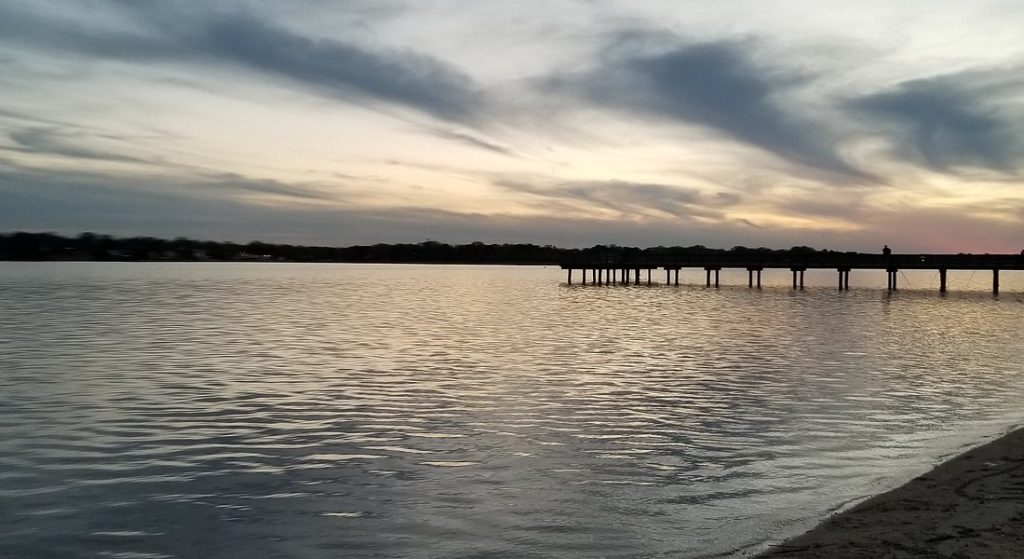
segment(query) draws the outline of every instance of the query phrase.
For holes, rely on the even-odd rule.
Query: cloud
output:
[[[251,195],[271,195],[280,200],[293,202],[301,206],[311,206],[310,202],[337,202],[339,194],[345,191],[339,186],[329,192],[316,185],[297,183],[291,184],[273,180],[254,178],[231,173],[202,173],[169,175],[126,171],[122,172],[77,170],[66,171],[20,167],[16,163],[0,161],[6,168],[0,171],[0,195],[9,196],[13,208],[17,199],[45,201],[45,203],[19,217],[30,220],[50,214],[45,204],[51,204],[56,208],[66,206],[70,209],[81,204],[86,214],[90,210],[141,212],[140,215],[159,215],[162,211],[159,204],[147,207],[139,206],[142,200],[188,200],[196,204],[225,203],[252,204],[258,199]]]
[[[127,3],[120,6],[126,13],[116,10],[108,19],[122,25],[99,25],[10,7],[0,7],[0,36],[42,49],[70,53],[76,56],[143,62],[177,62],[236,66],[268,76],[283,78],[332,98],[400,106],[417,110],[443,120],[464,123],[472,122],[484,107],[482,95],[470,77],[440,60],[407,50],[377,50],[332,38],[312,38],[294,32],[248,12],[219,13],[203,7],[157,3]]]
[[[125,196],[145,185],[181,192],[193,190],[198,194],[217,196],[250,195],[269,195],[297,202],[332,201],[335,197],[317,186],[308,184],[288,184],[280,181],[247,177],[237,173],[217,172],[171,163],[161,158],[137,157],[82,145],[99,138],[123,143],[133,141],[135,138],[55,127],[30,127],[9,132],[7,136],[18,145],[3,150],[38,155],[50,155],[77,160],[135,164],[162,174],[156,177],[104,172],[83,168],[73,175],[55,169],[48,172],[56,182],[108,182],[113,186],[124,183],[124,176],[134,176],[130,184],[123,184]],[[167,173],[175,174],[175,178],[165,178]]]
[[[178,236],[246,242],[257,239],[306,244],[350,245],[383,242],[418,242],[429,239],[452,243],[479,241],[504,243],[527,242],[573,247],[612,244],[642,247],[701,244],[714,247],[749,246],[785,247],[803,245],[842,250],[874,250],[884,242],[898,242],[899,250],[909,252],[1019,252],[1019,220],[992,220],[954,210],[909,209],[864,213],[864,228],[852,231],[759,228],[746,220],[694,220],[662,214],[638,219],[604,219],[557,212],[528,216],[456,212],[427,207],[361,208],[307,204],[280,206],[255,204],[242,194],[254,183],[253,191],[265,190],[258,179],[226,176],[184,181],[137,175],[58,173],[47,170],[19,169],[0,158],[0,220],[5,230],[51,231],[73,235],[86,230],[123,236],[148,235],[169,238]],[[703,198],[683,189],[679,203]],[[951,229],[966,233],[952,238],[946,234]],[[1013,211],[1022,210],[1018,199]],[[606,189],[617,187],[613,180]],[[546,202],[558,199],[538,197]]]
[[[971,166],[1003,171],[1014,171],[1024,160],[1024,143],[1020,139],[1024,131],[1020,115],[1013,115],[1001,107],[1013,93],[1019,98],[1024,88],[1007,83],[1006,76],[994,76],[989,73],[970,72],[959,74],[907,81],[889,89],[851,100],[848,105],[854,112],[869,119],[876,128],[885,132],[896,155],[905,159],[920,162],[933,170],[946,171],[959,166]]]
[[[871,50],[841,47],[791,27],[741,27],[618,17],[647,10],[601,5],[588,16],[562,6],[535,13],[514,8],[517,24],[503,27],[500,38],[480,22],[503,18],[492,7],[451,12],[451,4],[338,0],[327,9],[321,0],[204,2],[200,0],[53,0],[0,2],[0,57],[6,94],[0,105],[0,156],[13,160],[0,166],[0,224],[84,224],[81,228],[159,233],[230,232],[231,238],[306,238],[311,242],[363,242],[435,239],[638,244],[777,245],[818,243],[840,248],[868,238],[868,250],[901,236],[900,211],[928,227],[922,207],[956,205],[970,225],[998,231],[1024,211],[1000,197],[1012,192],[1024,160],[1024,121],[1020,113],[1024,79],[1018,67],[933,77],[937,63],[959,66],[1016,55],[1010,50],[935,51],[926,60],[888,43],[880,31],[863,36]],[[871,160],[881,142],[894,157],[945,173],[944,178]],[[329,108],[354,103],[398,117],[407,124],[381,126],[382,118]],[[702,30],[703,43],[650,29],[656,25]],[[870,161],[890,174],[887,189],[862,172]],[[752,29],[758,39],[714,38],[723,29]],[[878,208],[894,215],[868,232]],[[934,199],[958,188],[971,189],[962,199]],[[967,206],[974,203],[1009,209],[984,214]],[[444,211],[452,209],[485,206],[486,215]],[[557,37],[544,31],[552,21],[563,22]],[[382,209],[381,204],[408,204],[413,207]]]
[[[526,242],[567,246],[589,246],[598,242],[641,245],[709,243],[720,239],[724,247],[739,244],[745,236],[731,228],[720,228],[678,219],[654,219],[646,221],[607,220],[561,215],[520,216],[458,212],[425,207],[369,208],[326,208],[308,205],[279,207],[248,203],[245,199],[215,191],[222,182],[192,186],[148,180],[153,189],[135,188],[147,177],[73,174],[59,175],[49,171],[0,170],[0,220],[6,230],[49,231],[73,235],[86,230],[123,236],[148,235],[170,238],[178,236],[243,242],[259,239],[293,243],[345,245],[385,242],[418,242],[429,239],[453,243],[477,241],[504,243]]]
[[[492,141],[484,139],[478,136],[472,134],[436,127],[423,129],[426,133],[439,138],[499,154],[509,156],[517,156],[518,154],[509,148]]]
[[[290,198],[300,201],[328,201],[335,200],[334,196],[315,188],[311,185],[294,185],[275,180],[261,179],[256,179],[233,173],[205,174],[204,181],[200,183],[202,187],[211,191],[223,191],[229,193],[258,194],[268,194],[285,198]]]
[[[6,148],[7,150],[33,154],[56,155],[68,158],[117,162],[144,163],[149,162],[139,158],[82,146],[75,144],[76,135],[55,127],[30,127],[8,132],[8,136],[18,147]]]
[[[723,215],[713,206],[730,205],[737,201],[732,195],[724,194],[705,197],[696,189],[660,184],[630,182],[617,180],[607,181],[549,181],[519,178],[502,178],[495,181],[496,185],[512,192],[529,195],[560,203],[566,209],[584,210],[592,208],[611,210],[632,219],[642,216],[672,216],[678,218],[720,219]]]
[[[469,122],[481,107],[481,99],[470,78],[444,63],[432,58],[409,51],[376,52],[337,40],[312,39],[292,33],[251,16],[236,15],[214,18],[207,22],[199,38],[204,52],[268,73],[280,75],[340,97],[357,96],[418,109],[444,120]]]
[[[229,174],[198,176],[188,179],[131,173],[71,172],[16,167],[0,160],[0,199],[0,221],[7,230],[51,230],[72,235],[86,230],[121,235],[185,236],[242,241],[260,239],[319,244],[330,238],[337,245],[384,242],[417,242],[429,238],[447,242],[529,242],[585,247],[600,241],[649,245],[673,243],[683,237],[691,244],[726,237],[735,245],[743,235],[730,235],[728,226],[716,235],[709,225],[660,213],[641,220],[610,220],[550,211],[542,215],[524,216],[459,212],[427,207],[360,208],[353,204],[311,204],[267,205],[254,201],[248,194],[296,195],[305,200],[302,190],[317,191],[308,185],[282,183]],[[598,194],[582,194],[596,198],[622,196],[630,201],[607,203],[633,205],[655,203],[645,198],[673,198],[680,208],[701,198],[694,192],[661,185],[635,185],[628,190],[623,183],[609,182],[588,190]],[[575,192],[583,193],[584,184],[566,184],[562,195],[571,202]],[[539,197],[550,209],[553,198]]]
[[[579,73],[564,74],[549,79],[546,85],[551,90],[579,96],[594,104],[656,119],[703,126],[796,163],[823,170],[864,178],[863,174],[838,157],[829,138],[824,135],[825,125],[799,115],[799,107],[789,97],[793,89],[803,84],[805,79],[797,74],[769,69],[754,63],[753,52],[762,47],[758,42],[725,40],[698,44],[681,44],[675,39],[669,47],[635,47],[636,35],[629,35],[607,50],[594,67]]]

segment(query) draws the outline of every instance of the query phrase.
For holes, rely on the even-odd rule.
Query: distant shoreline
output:
[[[373,265],[413,265],[436,266],[509,266],[538,267],[559,266],[559,264],[551,262],[495,262],[415,261],[411,262],[403,261],[302,261],[280,260],[207,260],[165,259],[131,260],[60,259],[4,259],[0,258],[0,262],[21,263],[108,263],[138,264],[147,263],[190,264],[350,264]]]
[[[752,248],[737,246],[727,250],[706,247],[702,245],[639,248],[614,245],[597,245],[587,248],[571,248],[523,243],[486,244],[481,242],[453,245],[430,240],[417,243],[383,243],[335,247],[276,244],[257,241],[242,243],[194,240],[180,237],[170,240],[148,237],[117,238],[107,235],[83,233],[75,237],[67,237],[51,233],[0,232],[0,261],[90,261],[113,262],[274,262],[416,264],[468,264],[551,266],[570,261],[634,262],[644,260],[660,260],[693,256],[729,256],[735,258],[801,257],[838,254],[833,251],[801,246],[786,249]]]
[[[776,545],[758,555],[756,559],[865,558],[889,557],[898,558],[966,557],[1017,558],[1024,547],[1024,428],[1019,428],[995,440],[962,453],[900,487],[869,499],[850,509],[827,519],[811,531]]]

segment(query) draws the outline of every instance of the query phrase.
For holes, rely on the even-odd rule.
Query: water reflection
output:
[[[976,292],[901,291],[890,295],[854,275],[852,292],[836,292],[829,273],[800,293],[765,274],[767,288],[567,288],[560,271],[529,268],[357,266],[24,264],[0,271],[0,356],[0,514],[6,532],[0,556],[271,557],[388,557],[705,556],[728,553],[800,530],[835,506],[906,479],[939,457],[1019,420],[1024,316],[1014,277],[1004,277],[1001,298]]]

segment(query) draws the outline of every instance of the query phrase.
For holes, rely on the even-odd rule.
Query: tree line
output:
[[[802,246],[782,250],[736,246],[730,249],[713,249],[701,245],[642,248],[602,245],[579,249],[567,249],[550,245],[520,244],[487,244],[480,242],[453,245],[434,241],[411,243],[360,245],[341,247],[290,245],[255,241],[243,244],[230,242],[201,241],[181,237],[170,240],[148,237],[119,238],[87,232],[72,238],[50,233],[13,232],[0,235],[0,260],[53,261],[254,261],[299,262],[520,264],[542,264],[549,265],[578,261],[622,261],[637,262],[687,256],[702,255],[777,257],[797,254],[804,255],[833,253]]]

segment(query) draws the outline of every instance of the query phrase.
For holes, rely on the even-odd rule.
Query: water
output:
[[[0,263],[0,557],[225,558],[415,557],[739,557],[811,526],[835,508],[899,484],[967,445],[985,441],[1020,421],[1024,374],[1024,280],[1004,271],[1000,298],[990,296],[988,274],[950,274],[951,294],[939,297],[933,272],[901,277],[905,290],[888,295],[883,273],[853,273],[851,292],[836,292],[832,272],[809,273],[807,291],[790,291],[788,272],[765,274],[766,290],[748,290],[745,272],[723,273],[724,287],[566,287],[563,272],[553,268],[234,264]],[[701,270],[683,273],[683,282],[703,283]]]

